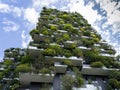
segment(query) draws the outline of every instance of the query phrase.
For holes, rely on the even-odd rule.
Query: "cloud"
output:
[[[36,24],[38,20],[39,14],[40,13],[36,12],[37,11],[33,8],[28,8],[24,10],[24,19],[31,23],[32,24]]]
[[[9,5],[2,3],[0,3],[0,13],[7,13],[11,10],[10,9]]]
[[[43,7],[49,7],[50,5],[55,3],[59,1],[60,0],[32,0],[33,4],[33,7],[37,9],[39,9]]]
[[[19,29],[19,25],[16,23],[5,18],[4,18],[2,23],[4,24],[3,30],[6,32],[15,31],[17,31]]]
[[[84,3],[85,2],[81,0],[78,2],[74,2],[70,3],[71,5],[70,6],[70,10],[71,12],[75,12],[75,11],[79,13],[84,16],[85,20],[86,18],[90,24],[94,25],[95,21],[97,20],[101,20],[102,16],[101,18],[101,15],[99,15],[96,13],[98,12],[92,9],[93,5],[93,3],[89,3],[91,4],[85,6]],[[88,15],[89,15],[89,16],[88,17]]]
[[[12,5],[10,5],[3,3],[0,2],[0,13],[6,13],[11,14],[15,17],[20,17],[22,13],[23,9]]]
[[[27,34],[25,34],[25,30],[23,30],[21,35],[22,41],[22,46],[23,48],[27,48],[28,44],[31,40],[30,36]]]
[[[113,30],[112,28],[113,32],[114,33],[118,33],[119,32],[120,34],[120,27],[119,29],[120,23],[120,12],[118,8],[119,8],[120,4],[120,1],[116,6],[116,2],[113,1],[112,3],[110,0],[102,0],[101,2],[100,0],[100,5],[103,10],[107,13],[107,17],[105,18],[107,18],[107,22],[105,22],[109,25],[113,25]]]

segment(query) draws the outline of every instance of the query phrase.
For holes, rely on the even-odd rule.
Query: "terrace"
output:
[[[64,65],[59,62],[55,62],[54,64],[56,72],[57,73],[65,73],[67,69],[68,66],[66,65]]]
[[[55,74],[44,74],[38,73],[40,74],[30,73],[19,73],[19,77],[21,85],[25,86],[29,86],[31,82],[45,83],[52,83],[54,78]]]
[[[64,60],[70,60],[72,62],[73,66],[82,66],[83,59],[80,57],[79,58],[74,56],[70,57],[66,58],[68,57],[62,56],[56,56],[52,57],[48,56],[45,56],[46,63],[47,62],[52,63],[56,62],[60,62]]]

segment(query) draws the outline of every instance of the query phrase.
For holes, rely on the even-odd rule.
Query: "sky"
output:
[[[0,0],[0,43],[0,59],[1,61],[4,55],[4,50],[8,48],[14,47],[17,48],[17,47],[22,48],[27,48],[28,44],[31,39],[29,32],[36,27],[36,23],[38,22],[39,15],[42,9],[42,7],[55,8],[59,10],[73,12],[77,12],[81,14],[84,18],[88,20],[88,21],[96,30],[99,34],[101,34],[103,40],[106,40],[109,44],[113,46],[117,52],[117,54],[120,54],[120,0]]]

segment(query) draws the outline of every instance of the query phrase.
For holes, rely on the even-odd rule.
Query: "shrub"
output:
[[[44,50],[43,53],[44,55],[49,56],[55,56],[56,55],[56,51],[53,49],[48,48]]]
[[[63,63],[64,64],[70,66],[72,66],[73,65],[72,61],[68,60],[64,60]]]
[[[69,30],[73,29],[73,26],[70,24],[65,24],[64,29],[65,30]]]
[[[51,25],[50,28],[52,31],[56,31],[57,30],[57,26]]]
[[[63,51],[63,55],[67,57],[68,57],[72,56],[71,52],[68,50],[64,49]]]
[[[76,83],[78,87],[82,86],[84,84],[84,80],[79,76],[77,76],[76,79]]]
[[[76,48],[76,49],[73,50],[73,55],[78,57],[82,57],[83,55],[82,50]]]
[[[24,72],[22,73],[26,72],[30,72],[31,71],[31,67],[27,64],[21,64],[17,66],[15,70],[17,72]]]
[[[62,82],[62,90],[72,90],[72,86],[75,80],[74,80],[72,76],[66,75],[64,75],[61,80]]]
[[[104,66],[104,64],[102,62],[98,61],[96,62],[91,63],[91,67],[100,68]]]
[[[50,74],[50,70],[47,68],[42,68],[40,71],[40,73],[45,74]]]
[[[30,31],[30,35],[33,36],[35,34],[39,34],[39,30],[35,29],[34,29]]]

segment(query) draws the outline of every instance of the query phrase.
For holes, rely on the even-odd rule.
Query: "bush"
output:
[[[50,74],[50,70],[47,68],[42,68],[40,71],[40,73],[45,74]]]
[[[24,72],[22,73],[26,72],[30,72],[31,71],[31,67],[27,64],[21,64],[17,66],[15,70],[17,72]]]
[[[66,57],[68,57],[72,56],[71,52],[68,50],[64,49],[63,51],[63,55]]]
[[[62,90],[72,90],[72,86],[75,80],[74,80],[72,76],[64,75],[61,80],[62,82]]]
[[[82,57],[83,55],[82,50],[78,49],[74,49],[73,51],[73,55],[78,57]]]
[[[30,31],[30,35],[33,36],[35,34],[39,34],[39,30],[35,29],[34,29]]]
[[[52,31],[56,31],[57,30],[57,26],[51,25],[50,28]]]
[[[99,62],[95,62],[91,63],[91,67],[100,68],[104,66],[104,64],[102,62],[98,61]]]
[[[76,79],[76,83],[78,87],[82,86],[84,83],[84,81],[81,77],[77,76]]]
[[[44,50],[43,53],[44,55],[49,56],[55,56],[56,55],[56,51],[54,49],[48,48]]]
[[[68,31],[74,28],[73,27],[71,24],[70,24],[65,24],[64,29],[64,30],[68,30]]]
[[[70,66],[72,66],[73,65],[72,61],[68,60],[64,60],[63,63],[64,64]]]

